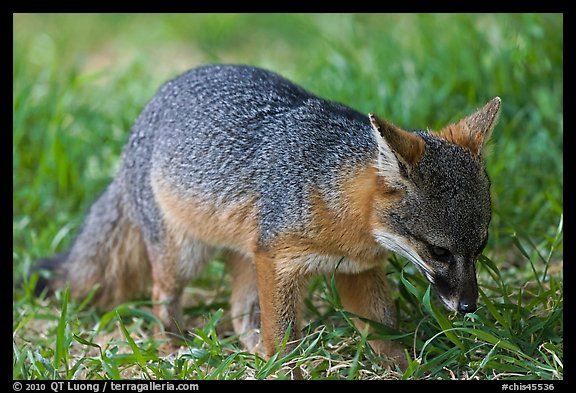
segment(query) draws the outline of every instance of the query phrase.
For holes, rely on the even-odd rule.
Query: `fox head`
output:
[[[375,202],[375,223],[373,230],[376,240],[385,247],[404,256],[414,263],[431,283],[442,301],[449,309],[463,313],[475,312],[478,293],[475,268],[475,262],[485,246],[488,238],[488,226],[491,218],[490,183],[483,163],[483,148],[496,122],[501,102],[497,96],[476,112],[444,128],[438,133],[418,131],[413,133],[405,131],[373,115],[369,115],[380,149],[377,167],[385,186],[395,196],[393,204],[388,197]]]

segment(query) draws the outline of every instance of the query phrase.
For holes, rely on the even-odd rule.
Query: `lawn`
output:
[[[212,379],[285,378],[291,366],[301,365],[308,379],[563,379],[563,16],[558,14],[403,14],[399,15],[355,14],[161,14],[14,14],[13,27],[13,379],[98,379],[119,378]],[[494,96],[503,98],[501,117],[489,145],[486,167],[492,182],[493,213],[488,244],[477,265],[480,289],[479,310],[463,317],[445,310],[421,274],[403,258],[391,256],[386,268],[395,286],[400,325],[393,337],[407,346],[408,370],[384,369],[366,342],[367,337],[350,323],[350,315],[343,311],[329,276],[314,280],[308,290],[303,344],[286,358],[265,360],[243,350],[232,330],[228,303],[230,278],[222,261],[215,260],[187,289],[184,303],[189,343],[173,354],[162,354],[152,328],[157,324],[146,301],[127,303],[107,312],[99,312],[82,299],[70,299],[64,289],[48,300],[34,297],[27,273],[38,258],[66,250],[81,224],[85,212],[113,177],[133,120],[163,82],[189,68],[208,63],[245,63],[274,70],[319,95],[346,104],[366,113],[373,111],[405,128],[435,129],[470,113]],[[380,329],[377,333],[383,337],[391,333]]]

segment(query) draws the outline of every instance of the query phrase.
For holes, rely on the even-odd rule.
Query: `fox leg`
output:
[[[358,274],[352,274],[336,273],[336,283],[342,303],[345,309],[361,317],[373,320],[391,327],[397,327],[396,314],[396,309],[391,296],[388,281],[385,272],[381,267],[377,267]],[[369,343],[376,353],[386,356],[403,368],[407,367],[402,345],[393,341],[371,340]],[[365,323],[359,320],[354,321],[359,331],[368,328]]]
[[[300,314],[303,294],[307,282],[307,278],[298,267],[297,261],[300,257],[271,255],[266,252],[255,256],[258,290],[261,314],[261,340],[268,358],[279,351],[281,345],[289,331],[287,343],[281,354],[287,354],[297,346],[300,338]],[[292,379],[302,379],[301,370],[297,368],[292,371]]]
[[[256,271],[254,263],[251,259],[240,253],[232,251],[227,251],[225,256],[232,273],[232,291],[230,300],[232,321],[235,332],[240,335],[240,340],[246,350],[253,352],[261,352],[261,348],[259,348],[260,311],[257,282]]]
[[[153,244],[147,243],[147,248],[151,265],[152,275],[152,291],[153,311],[162,323],[166,332],[179,334],[182,330],[182,294],[185,287],[201,270],[204,265],[208,262],[213,253],[213,248],[196,239],[167,237],[162,244]]]

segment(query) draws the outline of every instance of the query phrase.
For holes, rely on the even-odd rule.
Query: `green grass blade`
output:
[[[532,260],[532,259],[521,243],[515,232],[512,236],[513,242],[514,244],[521,253],[527,260],[529,262],[537,282],[538,286],[542,292],[544,290],[539,276]]]
[[[473,336],[477,337],[479,339],[487,342],[501,347],[507,349],[516,353],[521,353],[520,348],[514,344],[509,342],[501,337],[498,337],[486,331],[481,330],[477,329],[463,328],[459,328],[460,331],[468,333]]]
[[[439,325],[448,339],[457,346],[463,351],[467,350],[466,346],[453,332],[453,328],[452,324],[444,314],[434,306],[431,302],[430,296],[431,290],[431,286],[428,286],[422,300],[425,307],[428,311],[434,318]]]
[[[146,365],[146,361],[143,356],[142,353],[137,345],[126,328],[119,313],[117,311],[117,319],[119,326],[131,349],[135,357],[143,372],[150,378],[150,376],[148,373]]]
[[[317,336],[306,348],[302,353],[302,358],[306,358],[311,355],[316,348],[322,338],[324,333],[326,329],[327,328],[323,327],[320,332],[316,332]]]
[[[347,379],[352,380],[357,378],[358,369],[358,365],[360,360],[361,355],[364,353],[364,349],[366,345],[367,337],[366,333],[362,333],[361,338],[357,345],[355,354],[352,360],[352,363],[348,371]]]
[[[542,280],[546,280],[547,275],[550,263],[555,250],[558,244],[559,245],[563,235],[563,214],[561,214],[558,225],[556,229],[554,238],[551,244],[542,275]]]
[[[483,303],[490,313],[505,329],[510,330],[510,325],[506,319],[499,313],[491,299],[485,294],[485,293],[480,286],[478,290]]]
[[[226,375],[226,370],[231,367],[230,366],[240,355],[237,353],[233,353],[220,362],[220,363],[211,373],[212,375],[210,379],[225,379]]]
[[[52,376],[53,380],[61,377],[55,373],[57,373],[62,362],[67,376],[68,372],[68,351],[66,347],[65,331],[67,323],[67,315],[70,293],[69,287],[66,287],[64,294],[60,316],[57,328],[56,339],[56,348],[53,363],[54,375]]]
[[[401,271],[400,276],[400,278],[401,282],[404,286],[416,299],[420,299],[421,297],[420,293],[413,284],[408,281],[404,276],[404,271]]]
[[[13,364],[13,379],[29,379],[28,375],[29,375],[27,368],[25,364],[26,357],[19,349],[13,341],[13,357],[14,355]]]

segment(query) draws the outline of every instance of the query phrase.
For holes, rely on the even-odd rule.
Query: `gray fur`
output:
[[[410,173],[410,180],[417,190],[403,199],[400,205],[403,213],[396,216],[397,228],[411,228],[411,233],[432,244],[445,248],[456,254],[472,257],[486,235],[486,227],[490,220],[491,211],[490,206],[489,181],[482,162],[474,157],[465,149],[434,136],[426,132],[417,132],[426,141],[426,149],[418,165]],[[403,232],[408,236],[409,232]]]
[[[198,68],[188,72],[165,84],[139,117],[124,155],[124,174],[133,203],[136,208],[136,218],[144,228],[152,228],[154,233],[159,233],[159,212],[150,196],[151,190],[147,179],[151,164],[162,173],[163,179],[184,196],[192,196],[218,208],[223,208],[257,193],[260,230],[260,244],[264,247],[272,241],[279,232],[301,232],[309,220],[309,191],[313,184],[328,194],[339,186],[344,168],[362,165],[377,158],[377,145],[367,117],[345,106],[318,98],[276,74],[248,66],[217,65]]]
[[[382,218],[383,222],[388,222],[395,232],[412,243],[416,252],[432,270],[433,274],[431,278],[427,271],[422,271],[435,286],[441,298],[449,308],[456,309],[458,304],[462,302],[476,305],[477,289],[475,268],[474,264],[486,241],[489,222],[491,218],[490,183],[481,157],[476,157],[467,149],[449,142],[429,132],[420,131],[416,133],[425,140],[425,151],[417,165],[401,171],[405,175],[408,192],[399,204],[389,211]],[[438,261],[429,250],[428,245],[445,248],[453,255],[448,261]]]

